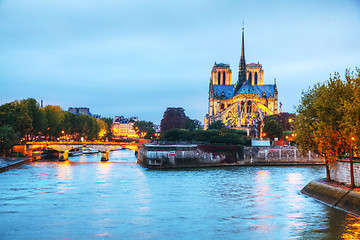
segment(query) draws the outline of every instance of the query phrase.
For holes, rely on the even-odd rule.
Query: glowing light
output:
[[[345,232],[342,234],[341,239],[348,239],[346,240],[354,239],[354,240],[360,238],[360,219],[357,217],[351,217],[351,218],[347,220],[350,222],[347,226]]]
[[[289,173],[288,175],[287,173],[287,178],[288,182],[292,184],[293,185],[300,184],[298,183],[303,183],[303,176],[299,173]]]
[[[100,133],[98,134],[100,138],[103,138],[107,133],[108,132],[104,129],[98,132]]]
[[[263,171],[258,171],[257,174],[262,175],[266,175],[270,173],[266,170],[261,170]]]

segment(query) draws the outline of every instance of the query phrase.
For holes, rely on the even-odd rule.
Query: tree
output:
[[[47,128],[47,123],[46,114],[44,110],[40,108],[39,104],[36,100],[32,98],[27,98],[29,99],[22,100],[20,103],[25,105],[27,109],[28,113],[29,116],[32,121],[32,129],[30,133],[31,134],[31,138],[33,139],[37,136],[41,135],[41,133],[44,133]]]
[[[200,121],[195,119],[190,119],[188,116],[185,121],[185,129],[192,130],[190,131],[197,129],[201,129],[201,123]]]
[[[154,126],[153,122],[149,121],[145,121],[141,120],[142,121],[137,121],[135,122],[133,127],[136,133],[139,137],[144,137],[148,139],[153,138],[155,133]]]
[[[52,138],[55,139],[55,138],[60,136],[63,126],[63,122],[65,117],[64,113],[59,106],[55,106],[49,105],[44,108],[45,109],[47,122],[48,127],[46,131],[47,135]]]
[[[79,115],[78,117],[77,115],[78,121],[78,131],[79,137],[83,137],[89,140],[97,139],[99,136],[100,127],[96,119],[92,117],[85,115]]]
[[[343,130],[345,138],[345,144],[349,151],[350,166],[351,182],[351,187],[355,187],[354,173],[353,164],[353,157],[354,151],[358,156],[360,147],[360,70],[358,67],[355,74],[354,72],[350,73],[348,69],[345,74],[346,83],[345,87],[348,93],[346,98],[342,100],[342,109],[341,109],[344,113],[344,117],[341,123]]]
[[[225,126],[223,122],[219,120],[217,121],[215,121],[210,124],[208,128],[209,129],[216,129],[221,130],[219,129],[225,128]]]
[[[248,145],[250,144],[246,131],[225,128],[220,130],[213,129],[207,130],[201,130],[199,129],[191,131],[187,129],[170,129],[163,133],[162,138],[163,140],[172,141],[194,141],[198,142],[214,144],[237,145]]]
[[[357,75],[351,75],[347,69],[345,76],[345,81],[341,80],[339,73],[335,73],[327,82],[320,84],[316,84],[313,88],[302,94],[300,105],[297,108],[297,115],[295,121],[295,126],[296,141],[300,149],[304,151],[313,151],[324,157],[327,171],[327,179],[331,180],[329,168],[337,161],[339,155],[349,154],[350,158],[351,176],[353,186],[352,152],[353,148],[357,149],[359,146],[355,140],[357,132],[357,125],[359,114],[358,112],[360,103],[358,95],[360,90],[359,79],[359,71],[357,68]]]
[[[12,126],[8,125],[3,125],[1,126],[0,127],[0,153],[5,154],[7,157],[9,153],[9,151],[20,139],[20,134],[15,132]]]
[[[32,121],[28,114],[28,112],[27,108],[25,104],[18,101],[13,101],[13,102],[5,104],[0,106],[0,126],[4,125],[8,125],[12,127],[15,133],[19,134],[20,138],[25,138],[32,130]]]
[[[113,119],[109,117],[104,117],[100,119],[103,120],[107,125],[107,129],[106,138],[110,140],[113,138],[112,127]]]
[[[289,132],[293,131],[293,123],[295,118],[295,114],[284,112],[281,113],[272,115],[268,115],[264,117],[263,121],[264,123],[270,119],[271,118],[275,118],[282,127],[284,131],[289,131]],[[261,122],[258,123],[261,124]]]
[[[175,128],[185,128],[185,121],[187,117],[186,116],[183,108],[179,107],[177,108],[167,108],[165,112],[164,113],[162,121],[161,119],[161,124],[160,129],[161,127],[161,132],[164,132],[170,129]]]
[[[263,131],[264,132],[266,133],[267,137],[273,140],[275,138],[282,138],[283,136],[283,128],[280,122],[276,117],[272,117],[267,119],[264,124]]]

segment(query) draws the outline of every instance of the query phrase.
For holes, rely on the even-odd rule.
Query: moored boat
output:
[[[68,153],[69,156],[76,156],[84,154],[83,153],[81,148],[74,148],[76,149],[71,149]]]
[[[99,150],[92,148],[82,148],[82,153],[85,154],[90,154],[99,153]]]

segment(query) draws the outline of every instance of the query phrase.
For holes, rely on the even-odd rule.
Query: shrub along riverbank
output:
[[[180,129],[170,129],[163,133],[160,139],[161,141],[170,142],[176,142],[183,141],[192,142],[196,142],[208,144],[233,145],[250,146],[251,142],[250,138],[247,137],[246,131],[231,129],[224,128],[219,130],[215,129],[202,130],[198,129],[194,130]]]

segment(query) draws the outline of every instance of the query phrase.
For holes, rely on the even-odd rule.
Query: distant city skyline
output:
[[[187,116],[202,121],[207,112],[209,79],[214,62],[230,64],[232,72],[232,84],[236,83],[241,49],[241,32],[243,20],[245,29],[245,63],[260,62],[264,70],[264,84],[272,84],[276,77],[280,101],[284,112],[294,112],[294,106],[300,102],[301,93],[316,83],[326,81],[336,70],[343,76],[346,68],[360,67],[360,1],[354,0],[306,1],[219,1],[209,0],[172,2],[163,0],[151,1],[119,1],[111,0],[104,2],[90,1],[2,0],[0,4],[0,81],[1,91],[0,104],[33,97],[39,102],[43,100],[45,105],[58,105],[66,111],[70,107],[89,107],[91,112],[105,117],[132,116],[159,124],[167,107],[183,107]]]

